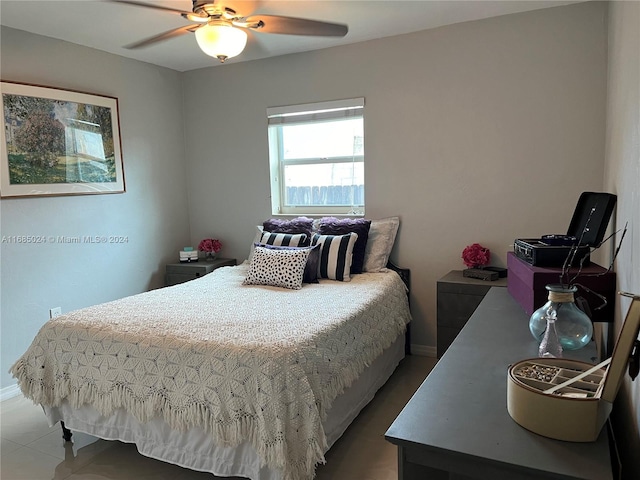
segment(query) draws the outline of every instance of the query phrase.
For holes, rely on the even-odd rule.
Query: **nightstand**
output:
[[[507,287],[507,277],[492,281],[464,277],[462,271],[454,270],[437,281],[437,357],[441,358],[447,349],[462,329],[491,287]]]
[[[219,267],[228,266],[235,266],[237,263],[236,259],[224,258],[217,258],[212,261],[207,261],[201,260],[197,262],[179,263],[167,264],[165,271],[165,286],[169,286],[174,285],[192,280],[210,273]]]

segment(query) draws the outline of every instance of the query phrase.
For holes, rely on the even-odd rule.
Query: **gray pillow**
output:
[[[379,272],[386,268],[392,248],[394,244],[400,221],[399,217],[390,217],[372,221],[369,233],[369,237],[365,251],[364,268],[364,272]]]

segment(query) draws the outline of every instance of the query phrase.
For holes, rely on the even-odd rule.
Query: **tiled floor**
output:
[[[74,431],[73,442],[65,443],[62,439],[59,425],[49,428],[42,410],[21,396],[0,403],[0,434],[1,438],[0,457],[1,468],[0,475],[1,480],[165,480],[214,480],[214,475],[193,471],[158,461],[139,455],[134,445],[102,440]],[[410,356],[402,362],[392,377],[327,454],[326,459],[327,463],[318,467],[316,480],[397,480],[396,447],[384,440],[383,434],[437,361],[433,358]]]

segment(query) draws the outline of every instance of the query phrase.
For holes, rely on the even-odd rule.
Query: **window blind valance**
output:
[[[355,98],[321,103],[302,104],[293,106],[275,107],[267,108],[268,125],[289,125],[352,118],[362,118],[364,109],[364,98]]]

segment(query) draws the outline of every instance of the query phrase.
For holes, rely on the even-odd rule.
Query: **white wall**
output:
[[[615,266],[619,290],[640,294],[640,2],[611,2],[609,13],[609,69],[608,86],[605,188],[618,195],[616,218],[616,229],[623,228],[626,221],[630,224]],[[617,434],[623,457],[623,474],[626,479],[640,479],[640,379],[632,383],[630,378],[626,375],[613,412]],[[616,316],[615,333],[619,332],[630,303],[628,299],[619,298],[616,305]]]
[[[587,3],[489,19],[336,48],[184,73],[187,166],[192,239],[212,234],[223,238],[226,256],[246,258],[255,226],[270,216],[266,107],[365,96],[366,216],[371,219],[400,214],[403,221],[392,259],[412,271],[413,343],[436,353],[435,281],[450,270],[465,268],[459,256],[466,245],[477,242],[491,248],[495,265],[504,265],[508,248],[515,238],[565,232],[581,191],[603,189],[606,76],[606,6],[601,3]]]
[[[127,244],[60,244],[30,245],[2,242],[1,247],[1,389],[15,383],[8,373],[9,366],[26,350],[39,328],[48,320],[49,308],[60,306],[63,312],[137,293],[163,284],[164,265],[168,260],[175,261],[179,248],[189,244],[189,225],[183,157],[183,108],[181,77],[179,73],[83,47],[3,27],[1,31],[1,79],[65,88],[118,97],[126,189],[125,194],[29,198],[7,198],[0,201],[0,232],[2,236],[25,235],[64,236],[119,235],[128,237]]]

